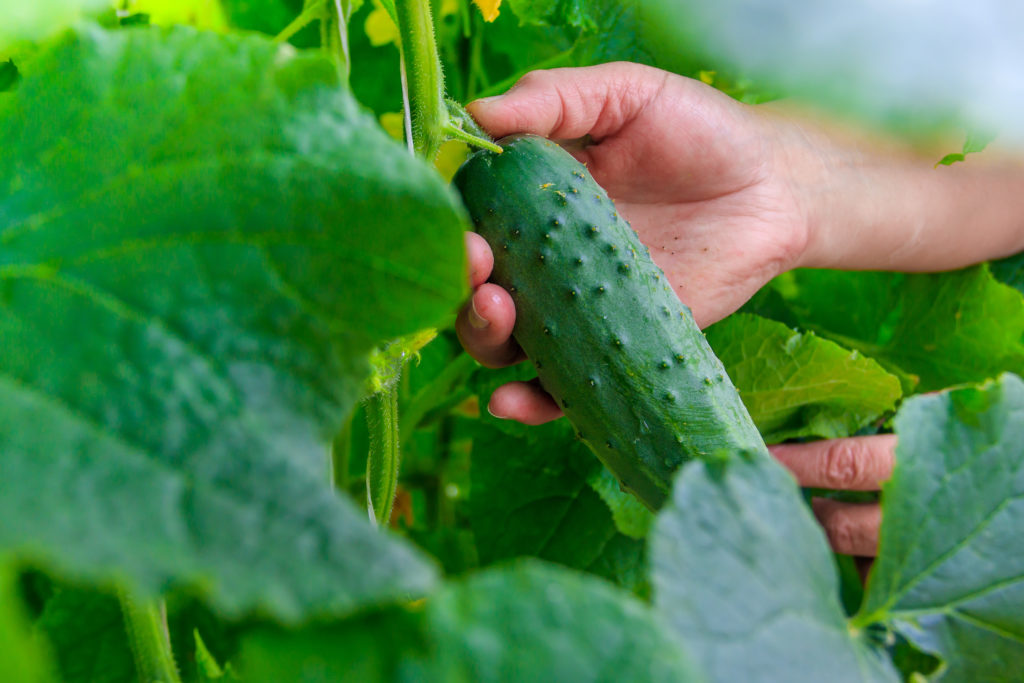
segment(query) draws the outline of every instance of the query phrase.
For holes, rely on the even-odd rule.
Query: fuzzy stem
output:
[[[118,589],[118,599],[122,610],[126,631],[134,658],[138,680],[142,683],[180,683],[181,679],[173,655],[166,619],[166,608],[163,600],[138,603],[123,589]]]
[[[444,81],[437,49],[429,0],[396,0],[395,7],[397,15],[402,61],[408,86],[408,101],[407,115],[411,120],[412,142],[417,155],[429,161],[433,160],[445,138],[444,128],[449,118],[444,100]]]
[[[398,382],[393,382],[390,386],[368,398],[365,406],[369,436],[369,448],[366,479],[367,483],[368,506],[371,519],[380,525],[388,525],[397,488],[400,460],[400,447],[398,409]]]

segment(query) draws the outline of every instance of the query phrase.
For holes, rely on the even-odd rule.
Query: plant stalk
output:
[[[416,155],[432,162],[445,138],[445,126],[449,120],[444,99],[444,83],[440,60],[437,49],[429,0],[395,0],[395,6],[398,22],[403,78],[407,84],[406,117],[411,124],[412,145]]]
[[[388,525],[397,490],[400,462],[400,445],[398,411],[398,382],[393,382],[390,386],[368,398],[365,406],[369,436],[369,449],[366,472],[368,507],[371,520],[380,525]]]
[[[182,683],[174,658],[166,618],[166,606],[162,600],[151,602],[137,602],[125,589],[118,589],[118,599],[121,607],[127,634],[135,662],[138,680],[142,683]]]

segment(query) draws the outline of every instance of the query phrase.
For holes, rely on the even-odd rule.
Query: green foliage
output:
[[[626,673],[635,680],[689,683],[703,680],[663,624],[647,606],[600,581],[533,561],[485,571],[465,581],[454,582],[420,608],[378,613],[336,626],[296,632],[266,631],[250,636],[243,648],[243,673],[247,680],[274,682],[286,680],[307,683],[347,680],[375,681],[439,681],[522,682],[542,680],[603,681],[616,679]]]
[[[895,421],[899,439],[896,470],[884,490],[885,507],[879,553],[858,623],[867,623],[883,616],[920,648],[944,658],[947,680],[1013,680],[1024,666],[1024,610],[1019,609],[1024,591],[1024,536],[1019,532],[1024,521],[1024,453],[1019,446],[1024,440],[1024,383],[1017,376],[1007,375],[985,385],[917,398],[907,403]]]
[[[746,314],[737,314],[707,329],[708,341],[725,366],[758,428],[769,444],[797,437],[833,438],[847,436],[893,409],[901,393],[898,379],[884,370],[874,361],[811,333],[800,333],[780,323]]]
[[[903,379],[905,390],[930,391],[961,383],[981,382],[1005,371],[1024,373],[1024,298],[1017,292],[997,282],[984,265],[950,273],[934,274],[852,273],[822,270],[800,270],[775,284],[798,324],[874,359]]]
[[[162,630],[164,604],[170,643],[183,681],[268,680],[706,680],[744,680],[889,680],[921,674],[941,680],[1015,680],[1024,666],[1020,431],[1024,386],[1015,376],[908,401],[895,421],[900,440],[896,473],[885,489],[882,551],[865,592],[850,557],[836,565],[793,483],[772,461],[720,453],[683,470],[669,505],[658,518],[623,490],[561,420],[537,428],[492,418],[483,407],[500,382],[536,378],[529,365],[492,372],[462,353],[450,323],[466,293],[462,206],[436,172],[383,132],[403,106],[395,42],[372,45],[365,26],[377,3],[288,0],[131,0],[117,16],[107,0],[27,0],[0,5],[0,481],[0,681],[130,681],[140,677],[131,649],[165,645],[163,635],[128,625],[117,595],[141,595],[141,614]],[[778,278],[737,315],[706,331],[763,435],[773,442],[888,429],[901,394],[977,383],[1024,366],[1020,256],[957,273],[914,275],[806,271]],[[631,59],[691,75],[749,103],[771,97],[772,89],[665,37],[642,2],[509,0],[493,24],[461,0],[431,4],[447,95],[459,103],[501,91],[530,69]],[[365,509],[370,442],[362,399],[383,388],[393,393],[402,457],[385,482],[394,504],[390,530],[372,528]],[[375,19],[378,40],[398,13],[384,0]],[[443,109],[468,132],[459,105]],[[105,28],[78,23],[94,14]],[[271,42],[286,28],[289,45]],[[964,155],[985,141],[970,137]],[[206,31],[166,27],[179,21]]]
[[[995,134],[978,131],[971,131],[967,136],[961,152],[948,154],[938,161],[936,166],[941,165],[949,166],[957,162],[965,161],[966,155],[974,153],[979,153],[983,151],[991,141],[995,138]]]
[[[759,455],[724,463],[694,463],[684,469],[677,481],[671,502],[659,516],[652,541],[652,576],[656,605],[698,658],[712,680],[866,681],[896,681],[895,672],[866,641],[851,637],[838,596],[836,576],[828,546],[808,509],[801,503],[793,479],[768,457]]]
[[[170,583],[199,582],[228,613],[261,609],[288,619],[423,590],[433,582],[433,567],[408,548],[374,532],[357,511],[325,487],[325,444],[360,395],[367,351],[375,342],[441,321],[462,297],[461,211],[441,182],[380,131],[337,87],[333,69],[313,56],[281,59],[268,41],[175,30],[106,32],[91,27],[64,40],[43,57],[0,112],[2,147],[20,151],[0,161],[0,180],[13,190],[4,200],[1,330],[5,340],[0,437],[7,474],[0,483],[0,543],[77,574],[98,577],[118,571],[150,593]],[[361,559],[339,550],[354,543],[380,554],[376,572],[366,574]],[[417,223],[430,231],[430,240],[408,240],[409,228]],[[52,153],[57,130],[65,153]]]

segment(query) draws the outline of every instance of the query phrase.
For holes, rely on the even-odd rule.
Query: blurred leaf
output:
[[[839,601],[835,566],[823,533],[802,501],[793,477],[767,456],[743,456],[720,462],[695,461],[685,466],[676,479],[672,499],[659,514],[651,538],[652,579],[655,604],[714,681],[864,681],[899,681],[896,672],[863,637],[851,634]]]
[[[259,612],[290,621],[318,612],[338,612],[422,592],[435,582],[435,566],[413,548],[370,527],[363,513],[331,491],[326,478],[328,443],[360,396],[372,345],[444,321],[464,297],[463,211],[436,173],[387,137],[340,87],[332,64],[313,56],[286,57],[275,44],[254,36],[230,37],[184,29],[105,32],[87,27],[39,58],[13,95],[2,99],[0,183],[8,189],[0,204],[6,222],[0,230],[0,468],[0,547],[14,549],[61,573],[103,581],[115,573],[149,595],[183,582],[197,586],[225,614]]]
[[[16,84],[20,76],[19,71],[13,60],[8,59],[4,62],[0,63],[0,92],[4,92],[13,88]]]
[[[0,680],[21,683],[49,683],[56,680],[50,663],[48,649],[40,639],[30,634],[28,623],[16,589],[16,573],[6,559],[0,559]]]
[[[17,41],[39,41],[55,35],[85,17],[109,8],[110,0],[6,0],[0,3],[0,50]]]
[[[892,372],[909,376],[917,391],[931,391],[957,384],[983,381],[1006,371],[1024,372],[1024,296],[995,280],[984,265],[953,272],[932,274],[853,273],[822,270],[803,270],[792,273],[794,288],[781,292],[801,325],[875,359]]]
[[[206,30],[224,30],[226,26],[221,0],[129,0],[122,3],[122,9],[133,13],[148,15],[150,23],[154,25],[187,25]]]
[[[977,131],[972,131],[967,136],[961,152],[948,154],[938,161],[935,165],[950,165],[956,162],[961,162],[965,160],[967,154],[982,152],[986,147],[996,136],[992,133],[985,133]]]
[[[872,360],[811,333],[799,333],[780,323],[747,314],[736,314],[710,327],[707,331],[708,341],[727,369],[753,419],[767,442],[774,443],[797,437],[834,438],[848,436],[893,408],[901,394],[899,380]]]
[[[1006,375],[986,385],[914,398],[905,404],[895,422],[899,440],[894,473],[883,489],[884,511],[879,552],[870,577],[865,603],[854,623],[889,622],[919,648],[939,655],[946,661],[942,681],[1016,681],[1024,667],[1024,533],[1024,450],[1024,383],[1016,376]]]
[[[246,639],[242,657],[244,678],[255,683],[287,681],[302,683],[355,680],[367,683],[386,681],[427,681],[524,683],[543,680],[580,682],[628,679],[655,682],[689,683],[702,680],[664,624],[644,603],[598,579],[535,562],[526,562],[482,572],[465,580],[451,583],[417,611],[378,613],[340,624],[294,632],[260,631]]]

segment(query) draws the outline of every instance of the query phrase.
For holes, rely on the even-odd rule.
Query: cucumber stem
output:
[[[127,634],[135,662],[138,680],[144,683],[182,683],[174,658],[166,618],[166,607],[163,600],[138,602],[125,590],[120,588],[117,593],[125,624]]]
[[[432,162],[445,138],[445,126],[449,120],[444,99],[444,83],[440,60],[437,49],[429,0],[395,0],[395,7],[397,15],[406,109],[407,132],[411,133],[412,146],[418,156]]]
[[[398,409],[398,382],[394,382],[390,386],[368,398],[365,406],[369,436],[369,448],[366,478],[367,486],[368,508],[371,520],[380,525],[388,525],[397,489],[400,461],[400,447]]]

